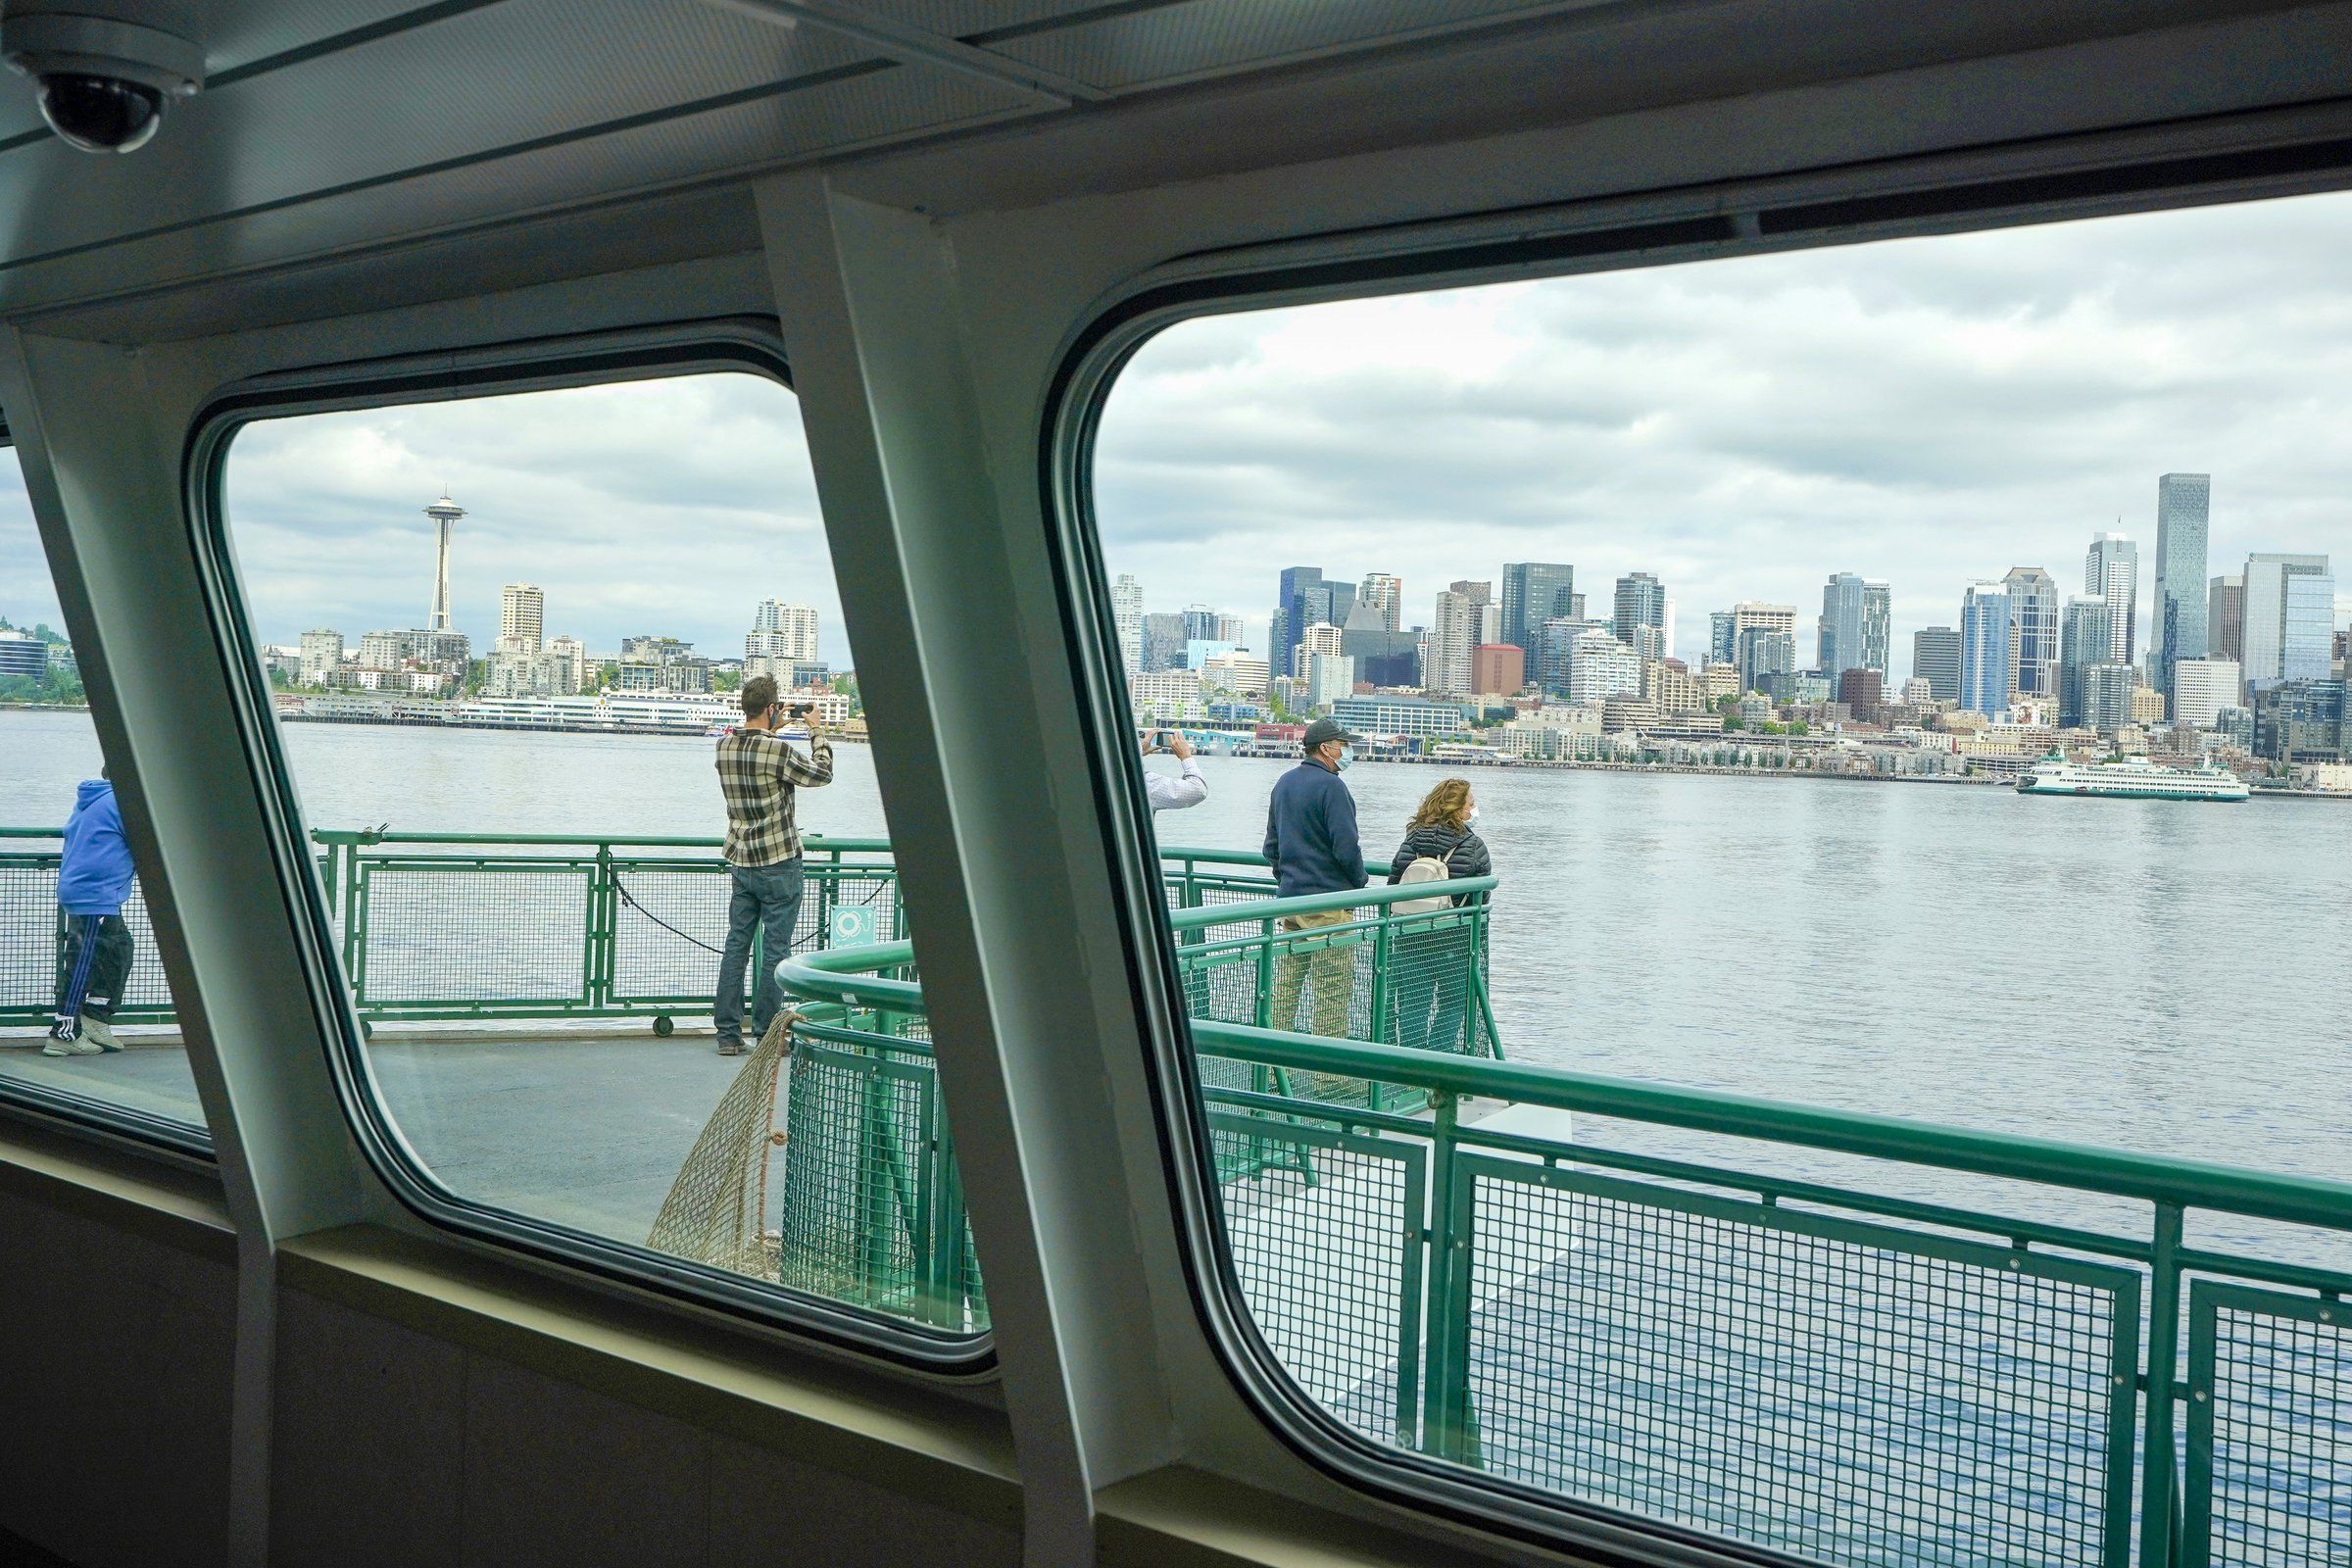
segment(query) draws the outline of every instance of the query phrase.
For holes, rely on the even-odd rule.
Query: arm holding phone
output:
[[[1143,741],[1143,754],[1148,757],[1163,750],[1179,759],[1180,774],[1173,776],[1147,770],[1147,792],[1152,811],[1179,809],[1198,805],[1207,798],[1207,784],[1195,759],[1193,746],[1181,730],[1159,730],[1148,735]]]

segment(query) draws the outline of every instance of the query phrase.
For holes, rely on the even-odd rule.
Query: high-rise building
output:
[[[1764,690],[1773,678],[1792,673],[1795,666],[1793,631],[1785,627],[1759,623],[1742,627],[1739,634],[1736,662],[1742,692]],[[1788,607],[1790,623],[1793,619],[1793,607]]]
[[[2151,635],[2155,651],[2153,684],[2162,694],[2172,695],[2172,666],[2180,660],[2204,658],[2208,651],[2207,547],[2210,498],[2210,474],[2174,472],[2160,476],[2153,612]]]
[[[1472,692],[1470,652],[1479,642],[1485,605],[1461,590],[1472,585],[1463,582],[1438,594],[1424,662],[1423,686],[1430,692],[1446,695],[1468,695]]]
[[[2138,687],[2134,665],[2111,662],[2086,665],[2083,672],[2083,711],[2080,722],[2082,727],[2110,734],[2132,723],[2133,693]]]
[[[1536,632],[1536,646],[1530,650],[1533,666],[1529,673],[1531,680],[1548,694],[1565,698],[1568,692],[1572,650],[1575,639],[1586,631],[1598,630],[1613,633],[1608,625],[1563,615],[1544,622]]]
[[[1750,629],[1787,632],[1793,636],[1796,612],[1795,606],[1770,604],[1751,601],[1742,601],[1735,605],[1732,611],[1735,652],[1740,635]]]
[[[2068,600],[2062,612],[2059,686],[2060,723],[2067,725],[2081,725],[2084,709],[2083,672],[2089,665],[2112,662],[2109,640],[2113,623],[2105,598],[2093,595]]]
[[[1399,629],[1401,610],[1401,582],[1397,576],[1372,572],[1363,578],[1356,592],[1356,602],[1360,605],[1369,604],[1379,616],[1383,629],[1393,632]]]
[[[2060,653],[2060,604],[2056,581],[2041,567],[2014,567],[2004,576],[2004,586],[2010,601],[2013,663],[2011,690],[2037,697],[2054,698],[2058,695],[2058,671]]]
[[[1915,631],[1912,666],[1913,674],[1929,682],[1932,701],[1954,702],[1960,699],[1962,640],[1958,628],[1936,626]]]
[[[1187,666],[1187,615],[1180,612],[1147,612],[1141,620],[1141,671],[1155,672]]]
[[[1188,606],[1181,613],[1184,641],[1225,642],[1240,645],[1245,641],[1242,617],[1221,612],[1202,605]]]
[[[2207,652],[2209,657],[2242,662],[2245,592],[2245,577],[2241,574],[2211,577],[2208,588]]]
[[[1525,651],[1513,644],[1484,643],[1473,647],[1471,683],[1474,693],[1510,695],[1519,691],[1525,684]]]
[[[1886,582],[1868,580],[1852,572],[1838,572],[1828,578],[1823,591],[1822,611],[1817,625],[1817,664],[1821,674],[1835,686],[1845,669],[1861,667],[1876,669],[1884,676],[1889,668],[1890,588]]]
[[[2236,661],[2211,658],[2180,661],[2174,665],[2175,681],[2172,697],[2174,723],[2205,730],[2215,729],[2221,710],[2239,706],[2241,672]]]
[[[1550,563],[1513,563],[1503,566],[1499,604],[1500,613],[1497,640],[1535,651],[1539,630],[1549,620],[1570,615],[1582,619],[1582,610],[1570,604],[1574,591],[1574,568],[1571,564]]]
[[[511,582],[503,587],[499,642],[503,650],[525,655],[538,655],[543,641],[544,594],[537,585]]]
[[[1139,580],[1133,574],[1121,573],[1111,584],[1110,599],[1123,670],[1130,677],[1142,671],[1142,643],[1144,592]]]
[[[1612,631],[1596,627],[1577,634],[1570,644],[1568,693],[1570,702],[1581,705],[1604,702],[1610,696],[1638,695],[1642,688],[1642,664],[1632,649],[1617,638]]]
[[[2120,533],[2108,532],[2095,537],[2086,554],[2084,594],[2101,598],[2107,603],[2111,622],[2107,642],[2112,662],[2132,663],[2137,646],[2136,627],[2137,543]]]
[[[1354,673],[1353,661],[1341,654],[1319,652],[1305,658],[1306,703],[1311,710],[1323,710],[1343,699],[1353,695]]]
[[[755,612],[754,626],[745,638],[744,678],[764,674],[788,686],[794,664],[818,659],[818,615],[813,608],[772,599],[760,602]],[[626,639],[623,648],[623,661],[663,662],[661,656],[632,654],[632,647],[649,639]]]
[[[1663,587],[1655,575],[1647,572],[1633,572],[1617,579],[1614,597],[1613,628],[1616,637],[1646,659],[1662,659],[1665,599]],[[1645,629],[1657,634],[1651,641],[1658,645],[1646,649],[1639,633]]]
[[[1322,621],[1302,628],[1299,640],[1293,652],[1293,668],[1288,672],[1300,679],[1308,678],[1309,662],[1317,656],[1344,656],[1344,632],[1341,628]]]
[[[302,634],[300,640],[299,680],[305,685],[321,686],[329,684],[342,663],[344,641],[340,632],[332,629],[313,629]]]
[[[1879,669],[1857,664],[1842,670],[1837,678],[1836,700],[1846,706],[1856,718],[1866,720],[1884,706],[1885,676]]]
[[[1991,716],[2008,710],[2014,656],[2012,607],[2003,583],[1980,582],[1969,586],[1964,598],[1960,625],[1961,653],[1958,700],[1962,708]]]
[[[2259,554],[2249,557],[2244,573],[2242,650],[2243,676],[2250,692],[2283,681],[2327,679],[2330,673],[2330,646],[2333,623],[2333,581],[2326,555]]]
[[[1305,589],[1321,586],[1323,573],[1319,567],[1298,566],[1284,569],[1279,573],[1277,600],[1270,619],[1269,660],[1274,668],[1287,671],[1291,662],[1291,652],[1296,642],[1296,630],[1290,619],[1293,601]]]
[[[1707,662],[1729,664],[1734,662],[1736,658],[1736,629],[1734,612],[1727,611],[1710,612]]]
[[[425,514],[434,521],[436,532],[436,566],[431,605],[425,629],[436,631],[451,631],[450,555],[455,522],[467,514],[466,509],[457,506],[446,494],[423,510]]]

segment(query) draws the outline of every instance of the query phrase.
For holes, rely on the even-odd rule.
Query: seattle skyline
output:
[[[2022,564],[2043,566],[2070,592],[2087,540],[2117,530],[2138,543],[2141,641],[2149,628],[2158,529],[2154,476],[2170,470],[2213,473],[2211,573],[2266,549],[2352,555],[2341,498],[2352,483],[2333,388],[2352,385],[2352,316],[2337,303],[2336,260],[2352,243],[2352,198],[2336,194],[1196,319],[1148,342],[1108,397],[1099,449],[1097,507],[1109,569],[1139,575],[1157,609],[1200,603],[1245,617],[1247,641],[1264,645],[1269,556],[1402,576],[1407,623],[1427,620],[1436,590],[1522,559],[1574,562],[1583,582],[1652,570],[1678,602],[1677,658],[1703,654],[1706,611],[1749,597],[1811,608],[1832,569],[1889,581],[1897,677],[1916,629],[1948,623],[1967,582]],[[469,510],[453,561],[454,619],[491,626],[502,582],[536,581],[593,646],[656,627],[712,648],[738,637],[742,575],[842,625],[795,399],[751,376],[708,376],[263,422],[241,435],[229,465],[229,507],[261,640],[290,643],[309,625],[416,626],[430,606],[430,529],[416,510],[447,488]],[[14,464],[0,464],[0,604],[15,620],[61,623]]]

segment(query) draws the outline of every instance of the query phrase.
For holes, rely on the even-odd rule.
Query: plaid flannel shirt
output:
[[[822,736],[812,738],[808,757],[805,758],[780,736],[743,726],[717,742],[715,761],[728,817],[723,856],[731,865],[766,866],[800,856],[803,844],[795,820],[795,789],[826,785],[832,779],[832,750]]]

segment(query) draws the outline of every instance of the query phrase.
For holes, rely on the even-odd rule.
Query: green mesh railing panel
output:
[[[1427,1190],[1427,1146],[1402,1140],[1361,1136],[1251,1114],[1212,1113],[1209,1120],[1219,1170],[1252,1173],[1222,1181],[1225,1232],[1242,1292],[1259,1331],[1298,1386],[1367,1438],[1411,1446],[1416,1436]]]
[[[1488,1057],[1498,1054],[1484,999],[1486,967],[1483,909],[1397,915],[1369,905],[1346,919],[1295,928],[1244,920],[1186,932],[1178,956],[1190,1012],[1197,1018]],[[1289,1071],[1273,1086],[1242,1064],[1203,1055],[1199,1071],[1209,1089],[1268,1089],[1333,1104],[1375,1109],[1414,1109],[1427,1102],[1419,1092],[1340,1075]]]
[[[56,895],[59,856],[53,852],[0,856],[0,1018],[33,1021],[47,1018],[55,1005],[62,924]],[[134,944],[131,970],[114,1015],[128,1022],[171,1019],[172,1000],[141,891],[135,883],[122,912]]]
[[[934,1065],[925,1052],[903,1050],[887,1035],[871,1032],[868,1045],[844,1045],[800,1038],[790,1068],[778,1230],[779,1279],[788,1286],[930,1324],[970,1332],[987,1327],[987,1316],[966,1217],[940,1110]]]
[[[2184,1489],[2184,1561],[2241,1568],[2339,1568],[2352,1563],[2352,1305],[2345,1300],[2200,1281],[2191,1287],[2189,1337],[2190,1395]]]
[[[1994,1563],[2053,1568],[2128,1563],[2140,1276],[2131,1270],[1505,1158],[1464,1153],[1455,1171],[1452,1237],[1468,1244],[1451,1282],[1446,1361],[1464,1403],[1436,1417],[1440,1444],[1492,1471],[1558,1492],[1831,1562],[1887,1568]]]
[[[354,942],[353,985],[361,1005],[374,1007],[425,1006],[456,1011],[501,1004],[552,1007],[584,1006],[588,1002],[596,888],[593,862],[513,860],[491,861],[417,857],[358,861],[362,928]]]
[[[724,948],[732,884],[723,861],[648,858],[610,860],[604,870],[612,885],[609,1000],[619,1006],[676,1003],[707,1008],[713,994],[717,956],[708,950]],[[806,899],[802,924],[814,929],[814,917]]]

